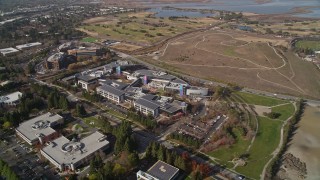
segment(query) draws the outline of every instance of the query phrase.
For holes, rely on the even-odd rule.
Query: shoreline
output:
[[[314,114],[320,112],[320,107],[307,106],[301,120],[298,124],[299,128],[293,138],[290,146],[286,153],[291,153],[302,161],[306,163],[307,172],[306,179],[313,179],[320,176],[319,170],[317,171],[320,167],[320,139],[319,141],[320,136],[318,132],[318,128],[320,128],[320,124],[318,122],[319,114]],[[288,169],[288,176],[291,177],[292,170]]]
[[[297,7],[292,9],[288,12],[284,13],[270,14],[265,14],[261,13],[261,14],[256,13],[247,11],[230,11],[211,9],[205,9],[187,8],[183,8],[168,6],[164,6],[160,8],[166,9],[170,9],[180,11],[188,11],[204,13],[211,13],[213,14],[219,12],[232,12],[239,13],[241,12],[244,16],[251,17],[275,17],[283,19],[287,18],[301,20],[319,20],[320,18],[320,17],[316,18],[317,17],[311,17],[295,16],[295,15],[311,13],[313,11],[309,9],[316,8],[320,8],[320,6],[312,7],[311,6]],[[263,0],[265,2],[270,0]],[[155,8],[153,7],[147,7],[150,8]]]

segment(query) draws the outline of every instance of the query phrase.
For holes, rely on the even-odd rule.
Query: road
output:
[[[197,81],[204,84],[209,84],[215,86],[220,86],[224,87],[228,86],[227,84],[211,81],[205,79],[199,78],[184,74],[176,72],[174,72],[170,70],[162,68],[144,61],[127,54],[121,52],[115,51],[113,52],[115,52],[121,57],[125,58],[130,59],[141,64],[142,64],[151,69],[156,69],[160,71],[171,72],[169,73],[177,74],[182,77],[186,80]],[[271,97],[275,97],[277,98],[291,100],[298,100],[302,97],[291,96],[293,95],[277,94],[265,91],[258,90],[249,88],[243,88],[242,91],[244,92]],[[320,100],[312,99],[304,99],[308,105],[320,105]]]

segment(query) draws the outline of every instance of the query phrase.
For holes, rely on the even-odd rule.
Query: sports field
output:
[[[157,52],[138,57],[155,64],[161,65],[165,64],[174,67],[177,71],[210,80],[235,83],[243,86],[272,92],[307,96],[312,97],[320,97],[320,72],[313,64],[303,61],[289,51],[284,52],[276,45],[283,45],[288,42],[284,39],[235,30],[212,29],[205,32],[199,32],[180,37],[169,42]]]

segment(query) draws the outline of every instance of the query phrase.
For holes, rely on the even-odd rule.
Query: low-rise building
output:
[[[137,180],[172,180],[177,179],[177,178],[179,174],[179,169],[171,165],[159,160],[158,162],[157,162],[146,172],[141,171],[141,170],[137,172]]]
[[[123,102],[125,99],[125,92],[121,90],[117,89],[117,88],[107,84],[105,84],[101,86],[96,88],[97,94],[98,94],[108,99],[117,103]]]
[[[109,141],[106,140],[106,136],[101,133],[97,131],[92,134],[84,138],[79,141],[74,140],[70,141],[65,137],[63,136],[47,144],[50,144],[41,150],[41,155],[51,162],[51,163],[62,171],[66,170],[70,170],[75,171],[77,167],[84,164],[88,164],[93,157],[94,157],[96,152],[106,150],[109,146]]]
[[[146,115],[151,115],[155,117],[157,117],[159,114],[160,107],[160,103],[156,101],[154,101],[153,97],[150,97],[153,95],[146,95],[138,99],[134,102],[134,108],[138,111]]]
[[[4,96],[0,96],[0,106],[6,105],[13,106],[17,105],[18,104],[21,97],[22,97],[22,93],[20,92],[13,92],[15,93],[8,94]]]
[[[38,46],[42,45],[42,43],[38,42],[33,42],[35,43],[30,43],[19,45],[16,46],[17,49],[22,50],[28,49]]]
[[[14,48],[10,47],[11,48],[0,49],[0,53],[4,56],[12,55],[17,53],[20,51]]]
[[[189,96],[207,96],[208,94],[208,88],[199,87],[193,86],[189,86],[191,87],[187,87],[186,90],[186,95]]]
[[[77,62],[76,57],[72,55],[66,55],[63,53],[59,52],[59,53],[54,54],[49,57],[46,61],[45,67],[46,69],[50,69],[57,70],[64,69],[68,68],[69,65]]]
[[[42,115],[26,121],[20,124],[15,130],[18,136],[19,136],[30,145],[32,145],[43,144],[49,141],[51,141],[59,136],[58,132],[56,132],[53,128],[59,125],[63,124],[64,120],[63,119],[60,115],[48,112],[48,113]]]
[[[91,85],[95,84],[97,82],[97,78],[93,76],[85,75],[79,75],[78,77],[77,75],[78,83],[83,89],[84,89],[88,91],[90,86]]]

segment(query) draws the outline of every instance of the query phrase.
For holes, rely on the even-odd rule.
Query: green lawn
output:
[[[296,44],[296,47],[301,48],[308,48],[314,50],[314,51],[319,50],[320,50],[320,41],[315,41],[301,40],[302,41],[298,41]]]
[[[259,179],[264,166],[271,157],[271,154],[275,149],[278,145],[280,140],[280,133],[281,125],[282,123],[278,121],[273,121],[267,118],[263,117],[259,117],[259,130],[255,140],[249,152],[249,155],[247,165],[242,167],[237,167],[236,170],[237,171],[248,176],[252,178]]]
[[[218,150],[208,153],[208,155],[209,155],[218,159],[219,159],[218,162],[223,165],[225,165],[230,168],[234,167],[233,166],[233,163],[230,162],[233,158],[238,157],[243,153],[245,153],[245,152],[248,147],[250,143],[250,141],[244,139],[241,135],[240,131],[236,129],[232,132],[234,132],[237,138],[235,144],[228,148],[227,147],[219,148]]]
[[[280,105],[281,104],[288,103],[288,101],[283,100],[275,98],[263,96],[253,94],[249,93],[240,92],[236,92],[236,94],[240,96],[246,103],[255,105],[270,106]]]
[[[84,38],[80,41],[85,42],[93,43],[97,41],[97,39],[92,37],[87,37],[85,38]]]
[[[101,123],[99,121],[95,116],[93,116],[89,117],[83,118],[84,121],[88,126],[93,127],[97,127],[97,128],[101,127]],[[95,124],[90,124],[92,122]]]
[[[272,107],[272,112],[276,112],[281,114],[281,116],[277,119],[283,120],[287,120],[290,116],[294,114],[295,110],[294,105],[290,103],[291,104],[287,104],[282,106]]]

